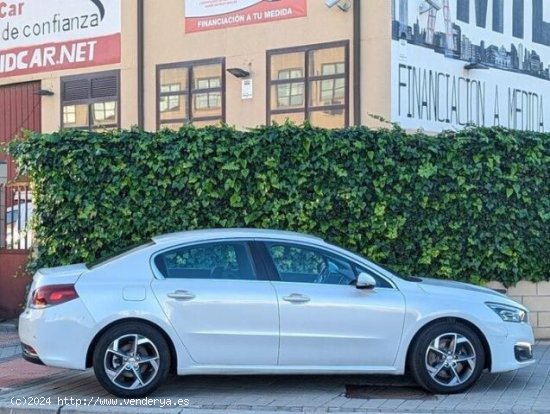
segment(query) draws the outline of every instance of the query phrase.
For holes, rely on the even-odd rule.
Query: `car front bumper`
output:
[[[92,334],[96,329],[96,324],[81,300],[77,299],[65,303],[42,309],[26,308],[19,318],[19,335],[23,348],[23,357],[31,362],[44,364],[48,366],[75,369],[85,369],[88,347],[92,340]]]
[[[532,347],[535,341],[532,327],[526,323],[515,323],[505,322],[507,335],[492,335],[487,337],[491,351],[491,372],[496,373],[510,371],[529,366],[536,362],[533,356]]]

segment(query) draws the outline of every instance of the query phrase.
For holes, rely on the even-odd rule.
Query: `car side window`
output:
[[[271,242],[273,243],[266,243],[268,251],[279,275],[280,280],[284,282],[309,283],[347,285],[351,285],[355,283],[356,277],[350,263],[346,260],[324,252],[323,251],[299,245]]]
[[[223,243],[213,243],[182,247],[164,252],[156,256],[154,262],[159,271],[167,278],[200,279],[219,279],[252,280],[256,278],[247,244],[238,242],[227,242]]]

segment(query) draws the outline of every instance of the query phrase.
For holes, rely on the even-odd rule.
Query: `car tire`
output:
[[[131,322],[110,327],[99,339],[95,347],[93,355],[93,367],[96,378],[106,390],[118,397],[125,398],[140,398],[146,396],[155,390],[165,379],[170,369],[171,357],[170,349],[163,335],[155,328],[143,323]]]
[[[425,389],[436,394],[453,394],[463,392],[471,387],[479,378],[485,366],[485,351],[479,335],[472,329],[463,323],[444,321],[431,325],[419,334],[412,346],[409,356],[409,366],[417,383]]]

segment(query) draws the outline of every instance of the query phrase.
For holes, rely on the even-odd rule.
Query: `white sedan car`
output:
[[[492,290],[462,283],[399,276],[364,258],[315,237],[280,231],[240,229],[183,232],[155,237],[148,243],[91,267],[81,264],[40,270],[35,275],[25,312],[20,316],[19,333],[26,359],[51,366],[84,370],[92,366],[98,380],[110,393],[123,397],[142,397],[156,389],[170,371],[180,374],[333,374],[354,373],[403,374],[410,371],[421,386],[436,393],[458,393],[470,388],[484,369],[494,373],[518,369],[533,364],[532,347],[534,339],[527,312],[523,306]]]

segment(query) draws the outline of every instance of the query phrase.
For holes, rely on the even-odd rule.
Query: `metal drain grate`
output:
[[[435,395],[429,393],[421,388],[412,386],[393,386],[371,385],[346,384],[346,392],[345,397],[355,399],[381,399],[420,400],[432,400],[437,399]]]

